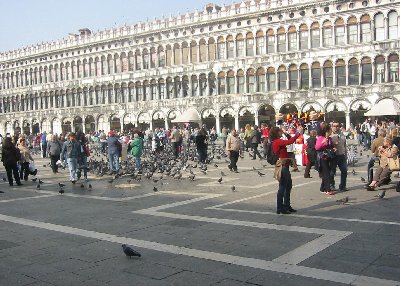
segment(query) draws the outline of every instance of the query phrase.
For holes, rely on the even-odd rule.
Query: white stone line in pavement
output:
[[[51,194],[53,195],[48,194],[50,195],[46,195],[31,197],[20,198],[4,200],[0,200],[0,203],[6,203],[10,202],[19,201],[35,199],[51,197],[56,196],[56,194]]]
[[[230,205],[245,201],[266,196],[273,194],[276,194],[277,191],[271,191],[273,192],[268,192],[263,194],[257,195],[236,200],[225,203],[206,208],[207,209],[217,209],[223,206]],[[295,185],[291,188],[296,188],[313,183],[319,181],[308,181],[308,182],[300,184]],[[271,182],[267,184],[264,185],[267,186],[277,184],[277,182]]]
[[[65,226],[53,224],[5,215],[0,215],[0,220],[3,221],[21,225],[29,226],[41,229],[80,236],[99,240],[122,244],[125,243],[139,248],[143,248],[167,253],[187,256],[196,258],[210,260],[235,265],[294,275],[315,279],[358,286],[388,286],[399,285],[400,282],[396,281],[377,278],[353,274],[336,272],[328,270],[324,270],[296,265],[284,264],[272,261],[267,261],[259,259],[249,258],[225,254],[182,247],[154,242],[119,236]]]
[[[345,218],[329,217],[323,216],[305,215],[295,214],[293,213],[289,216],[294,217],[304,218],[319,219],[329,220],[344,221],[350,222],[369,223],[374,224],[395,225],[400,225],[400,222],[386,221],[377,221],[369,220],[357,219]],[[221,211],[232,212],[248,213],[259,214],[276,215],[276,212],[259,211],[243,210],[239,209],[235,209],[215,208],[211,207],[207,209],[212,209]]]
[[[337,233],[334,235],[323,235],[281,256],[272,260],[275,262],[290,264],[294,265],[298,264],[311,257],[315,255],[325,249],[338,242],[351,234],[350,232],[346,233]]]
[[[265,183],[254,185],[253,184],[249,185],[234,185],[238,188],[258,189],[264,187],[266,187],[272,185],[278,184],[278,183],[275,179],[271,178],[267,183]],[[214,186],[212,187],[220,186],[222,185],[215,182],[207,182],[209,183],[200,184],[196,186],[207,187],[209,187]],[[234,181],[235,180],[239,180],[239,178],[227,178],[223,177],[223,180],[226,182]],[[300,178],[303,178],[303,176],[292,177],[293,180]],[[218,180],[220,177],[216,177],[212,179]],[[272,179],[272,183],[271,181]]]

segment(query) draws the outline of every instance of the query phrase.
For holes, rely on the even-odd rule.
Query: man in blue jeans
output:
[[[80,157],[81,153],[81,145],[77,142],[75,133],[70,133],[68,137],[68,140],[64,142],[60,156],[60,160],[63,161],[67,161],[68,166],[70,173],[70,181],[74,184],[76,183],[77,179],[77,173],[78,161]]]
[[[115,131],[110,131],[109,136],[107,140],[107,145],[108,149],[107,150],[109,162],[109,170],[110,168],[109,175],[118,173],[120,168],[119,163],[119,158],[121,154],[122,148],[122,146],[114,132]]]
[[[338,166],[341,173],[341,177],[339,187],[339,191],[347,191],[346,185],[347,177],[347,158],[346,139],[345,135],[340,131],[340,125],[336,120],[332,124],[332,134],[331,136],[332,142],[336,150],[335,154],[337,155],[331,160],[331,169],[330,180],[331,190],[335,190],[335,180],[336,170]]]

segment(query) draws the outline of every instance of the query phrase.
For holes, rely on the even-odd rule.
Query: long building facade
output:
[[[312,110],[324,113],[327,120],[335,118],[348,126],[363,119],[363,113],[384,98],[390,98],[397,104],[399,97],[400,2],[396,0],[321,1],[317,0],[252,0],[221,7],[210,3],[201,11],[92,33],[89,29],[82,29],[79,34],[71,34],[66,39],[39,44],[0,54],[0,134],[20,132],[27,134],[46,131],[57,133],[72,131],[118,130],[129,129],[135,126],[142,128],[168,127],[173,119],[189,108],[196,109],[205,125],[219,129],[223,126],[241,128],[247,123],[258,124],[264,122],[274,124],[276,113],[308,112]]]

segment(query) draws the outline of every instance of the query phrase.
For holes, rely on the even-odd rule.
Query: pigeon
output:
[[[235,185],[231,186],[232,193],[233,192],[237,192],[236,189]]]
[[[178,179],[178,180],[182,178],[182,174],[180,173],[174,177],[176,178],[174,179]]]
[[[92,185],[90,183],[88,187],[89,189],[90,191],[92,189]]]
[[[360,156],[364,155],[363,154],[361,150],[360,152]]]
[[[352,173],[354,175],[356,175],[356,172],[353,168]]]
[[[128,256],[130,259],[133,255],[133,257],[141,257],[141,254],[125,244],[122,245],[123,251],[127,257]]]
[[[153,178],[153,182],[156,183],[160,180],[158,180]]]
[[[40,189],[41,188],[40,184],[37,184],[37,189]]]
[[[84,184],[83,183],[79,186],[82,188],[84,188]]]
[[[43,184],[44,183],[40,178],[39,180],[39,184]]]
[[[114,180],[115,179],[112,179],[107,182],[111,184],[112,184]]]
[[[61,195],[65,193],[66,192],[62,189],[60,189],[59,192]]]
[[[378,199],[383,199],[385,196],[386,191],[384,189],[383,191],[378,193],[375,197],[380,198]]]
[[[213,167],[218,168],[218,165],[216,164],[213,165],[215,166]]]
[[[61,188],[65,187],[65,184],[61,183],[58,183],[59,187]]]
[[[219,184],[221,184],[223,179],[222,178],[221,176],[218,180],[217,180]]]
[[[369,156],[371,155],[367,155],[367,158],[371,157]]]
[[[131,183],[131,181],[133,180],[129,179],[128,178],[127,183]]]
[[[194,181],[195,177],[194,173],[193,175],[189,175],[189,177],[188,178],[192,181]]]
[[[46,167],[46,165],[43,165],[43,167]]]
[[[6,182],[7,180],[7,178],[3,177],[3,181]]]
[[[0,191],[0,193],[4,193],[4,191]]]
[[[153,187],[153,191],[155,192],[159,192],[158,191],[157,187]]]
[[[366,182],[365,178],[361,177],[361,182]]]
[[[221,176],[226,176],[226,175],[222,170],[221,172]]]
[[[31,178],[31,181],[36,182],[37,180],[37,178],[33,178],[32,180]]]
[[[261,177],[265,175],[266,174],[259,172],[261,171],[257,171],[258,175]]]
[[[349,201],[349,197],[347,196],[344,198],[340,199],[335,202],[338,202],[344,204],[345,204]]]

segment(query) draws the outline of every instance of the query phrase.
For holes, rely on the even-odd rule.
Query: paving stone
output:
[[[222,279],[219,278],[214,276],[189,271],[183,271],[178,273],[163,280],[163,281],[168,282],[175,286],[179,286],[180,285],[184,286],[189,285],[194,286],[199,285],[205,286],[214,284]]]

